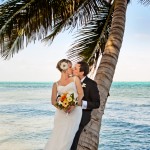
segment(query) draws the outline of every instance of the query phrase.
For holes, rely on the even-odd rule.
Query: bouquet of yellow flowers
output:
[[[74,97],[74,93],[70,94],[67,92],[65,93],[64,93],[60,95],[58,95],[58,100],[56,104],[56,108],[57,107],[61,109],[66,110],[71,106],[74,106],[78,104],[77,98],[76,100]]]

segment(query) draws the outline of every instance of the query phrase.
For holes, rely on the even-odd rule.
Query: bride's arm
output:
[[[57,87],[56,83],[54,83],[52,89],[51,100],[52,106],[53,104],[56,108],[56,106],[57,100],[56,102],[57,96]]]
[[[81,83],[80,79],[77,77],[75,77],[75,83],[77,88],[78,96],[78,103],[81,107],[82,101],[82,99],[84,95],[83,89]]]

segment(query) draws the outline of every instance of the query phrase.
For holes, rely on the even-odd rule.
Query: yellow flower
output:
[[[68,105],[69,104],[67,100],[66,99],[62,102],[62,106],[66,108]]]
[[[70,102],[72,101],[72,97],[67,97],[67,101]]]

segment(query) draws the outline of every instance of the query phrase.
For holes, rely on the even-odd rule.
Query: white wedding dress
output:
[[[54,121],[54,127],[51,136],[46,145],[44,150],[70,150],[73,140],[77,131],[78,130],[81,119],[82,114],[82,110],[81,106],[76,106],[74,110],[71,113],[67,114],[62,110],[57,109],[55,114]],[[75,97],[78,97],[77,91],[76,87],[75,82],[72,82],[65,86],[57,85],[58,94],[60,94],[69,91],[73,91]]]

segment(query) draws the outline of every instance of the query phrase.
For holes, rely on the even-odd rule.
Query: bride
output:
[[[53,84],[52,91],[51,101],[53,106],[54,105],[57,108],[56,111],[54,119],[54,127],[51,136],[46,145],[44,150],[70,150],[73,140],[77,131],[78,130],[81,119],[82,113],[81,102],[83,95],[83,90],[81,84],[81,82],[78,77],[72,77],[72,62],[66,59],[61,59],[57,64],[57,68],[61,73],[61,75],[60,80]],[[58,109],[60,108],[56,105],[59,98],[56,97],[59,95],[60,95],[65,92],[72,90],[74,94],[74,97],[78,99],[78,106],[71,106],[68,110]]]

